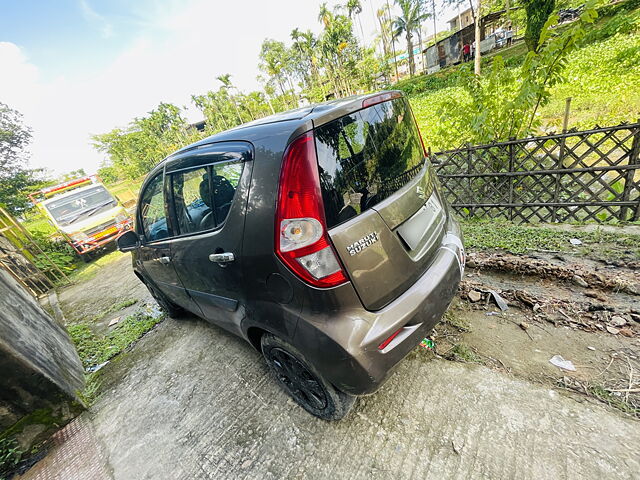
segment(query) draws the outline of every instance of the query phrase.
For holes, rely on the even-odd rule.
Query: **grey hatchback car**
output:
[[[215,135],[180,150],[160,162],[145,179],[138,200],[135,229],[118,238],[120,251],[132,251],[134,271],[161,306],[173,317],[186,310],[245,339],[262,353],[276,381],[309,413],[333,421],[346,415],[356,396],[372,393],[385,381],[393,367],[421,342],[442,316],[453,297],[464,271],[465,256],[459,227],[442,195],[407,100],[396,90],[336,100],[275,115]]]

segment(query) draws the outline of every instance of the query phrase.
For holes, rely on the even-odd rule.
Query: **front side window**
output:
[[[213,202],[215,206],[215,214],[217,226],[223,224],[227,217],[233,200],[238,187],[243,170],[244,162],[229,162],[212,165],[212,181],[211,183]]]
[[[169,233],[165,211],[165,204],[163,188],[163,175],[159,174],[150,181],[141,197],[140,206],[140,216],[142,231],[146,240],[149,242],[162,239],[169,237]]]
[[[237,190],[243,169],[243,162],[226,162],[171,174],[171,185],[173,196],[173,201],[179,234],[190,234],[213,229],[223,224],[227,217]]]
[[[215,220],[212,213],[211,207],[212,205],[209,184],[209,172],[208,168],[199,168],[189,171],[175,173],[171,175],[171,181],[173,196],[173,200],[178,226],[179,234],[188,234],[210,229],[215,226]]]

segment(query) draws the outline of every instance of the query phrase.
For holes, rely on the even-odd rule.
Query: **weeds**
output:
[[[472,348],[461,342],[456,344],[448,351],[444,357],[448,360],[456,361],[466,363],[474,363],[483,364],[482,359],[476,353]]]
[[[569,240],[577,236],[583,243],[579,251],[583,254],[605,259],[613,257],[620,257],[620,249],[625,256],[640,259],[640,237],[635,235],[605,232],[599,229],[593,232],[574,232],[537,226],[528,226],[516,225],[506,222],[464,221],[462,225],[467,248],[478,250],[502,249],[515,254],[522,254],[532,251],[541,251],[548,250],[562,252],[577,252],[576,248],[572,246]],[[616,248],[609,249],[604,246],[608,244]]]
[[[443,317],[442,322],[454,328],[460,332],[467,332],[471,331],[469,322],[461,315],[457,315],[450,309],[445,312]]]
[[[15,439],[11,438],[0,438],[0,480],[4,480],[12,471],[14,471],[22,459],[25,453],[19,446]]]
[[[164,315],[156,316],[140,311],[126,317],[111,331],[104,336],[94,333],[88,323],[77,323],[67,327],[70,336],[74,343],[85,368],[100,364],[110,359],[135,342],[158,323],[164,319]]]

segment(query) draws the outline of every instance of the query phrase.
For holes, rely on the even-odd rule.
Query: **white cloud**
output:
[[[310,29],[317,33],[321,27],[317,21],[318,0],[280,0],[273,2],[224,2],[205,0],[164,2],[138,14],[140,21],[138,34],[115,59],[97,70],[73,77],[63,77],[44,82],[46,75],[30,62],[24,51],[14,43],[0,43],[0,100],[25,114],[25,123],[34,129],[31,165],[38,167],[47,167],[57,173],[83,168],[88,172],[96,171],[103,157],[90,146],[90,136],[124,126],[136,116],[142,116],[163,101],[190,107],[190,96],[220,86],[214,77],[231,72],[234,84],[244,90],[257,88],[258,55],[262,41],[267,37],[289,42],[289,33],[293,28]],[[86,19],[104,27],[110,24],[84,0],[79,0]],[[366,2],[362,20],[365,32],[374,31],[374,17]],[[191,108],[187,117],[193,121],[201,119],[199,112]],[[373,0],[374,8],[384,0]]]
[[[101,15],[93,9],[90,5],[87,0],[79,0],[79,4],[84,17],[88,22],[98,25],[101,33],[102,37],[106,39],[112,37],[114,32],[112,25]]]

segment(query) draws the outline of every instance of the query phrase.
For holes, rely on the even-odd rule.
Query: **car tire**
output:
[[[144,282],[147,287],[149,291],[160,307],[168,316],[175,319],[179,318],[185,314],[185,310],[181,307],[177,305],[170,300],[161,292],[154,286],[150,283]]]
[[[263,355],[272,374],[280,385],[300,406],[313,415],[321,419],[333,421],[342,419],[349,411],[353,405],[356,397],[340,391],[324,379],[316,369],[304,357],[296,348],[283,340],[271,334],[264,334],[261,338],[261,346]]]

